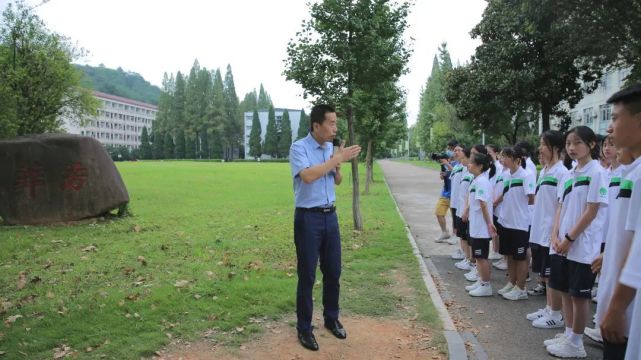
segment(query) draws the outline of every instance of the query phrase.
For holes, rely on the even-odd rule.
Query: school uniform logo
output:
[[[606,197],[607,195],[607,189],[605,187],[601,187],[599,190],[599,193],[601,197]]]

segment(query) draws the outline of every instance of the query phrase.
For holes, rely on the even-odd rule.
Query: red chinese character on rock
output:
[[[61,190],[71,189],[77,191],[79,191],[84,186],[88,179],[88,172],[87,168],[83,166],[80,162],[76,162],[71,165],[68,165],[65,170],[65,176],[64,183]]]
[[[15,190],[18,191],[25,189],[27,190],[28,197],[33,199],[36,194],[36,187],[43,186],[45,185],[44,176],[43,171],[41,166],[23,166],[17,171],[16,177]]]

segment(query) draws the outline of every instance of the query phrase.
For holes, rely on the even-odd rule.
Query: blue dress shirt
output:
[[[333,146],[331,142],[326,142],[320,146],[310,133],[306,137],[293,143],[290,149],[290,164],[292,173],[295,198],[295,206],[303,208],[322,207],[330,207],[335,201],[335,192],[334,171],[330,171],[323,176],[309,184],[305,184],[300,176],[300,172],[305,169],[328,161],[333,153]]]

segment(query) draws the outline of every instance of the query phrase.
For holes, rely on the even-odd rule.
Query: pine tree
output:
[[[276,122],[275,116],[275,112],[273,106],[270,106],[268,112],[268,120],[263,148],[263,152],[273,157],[277,157],[278,153],[278,128]]]
[[[209,139],[208,130],[206,126],[203,126],[199,133],[200,145],[200,153],[199,157],[203,159],[210,159],[212,158],[212,154],[211,147],[209,143]]]
[[[153,158],[156,159],[163,159],[164,157],[164,134],[158,131],[154,131],[152,130],[154,137],[154,141],[152,145]]]
[[[260,158],[262,154],[261,137],[262,130],[257,110],[254,110],[253,114],[252,123],[252,128],[250,133],[249,146],[249,155],[255,158]]]
[[[173,159],[175,156],[175,148],[173,139],[170,133],[168,131],[165,135],[164,142],[164,158],[167,159]]]
[[[280,128],[280,132],[278,144],[278,157],[285,158],[288,156],[289,152],[292,142],[292,133],[291,124],[288,111],[284,110],[282,117]]]
[[[298,129],[297,140],[306,137],[310,131],[310,123],[309,116],[305,113],[304,109],[301,109],[300,116],[300,120]]]
[[[227,162],[233,158],[234,150],[237,150],[243,138],[242,132],[244,119],[243,118],[244,115],[239,112],[239,100],[236,91],[231,66],[228,64],[224,81],[224,93],[226,116],[226,123],[227,127],[226,132],[229,142],[227,149],[225,149],[225,154],[224,158]]]
[[[175,154],[175,158],[178,159],[184,159],[185,157],[186,150],[185,135],[183,130],[179,128],[176,132],[176,139]]]
[[[147,127],[143,127],[142,133],[141,136],[141,141],[140,150],[142,159],[147,160],[152,159],[152,151],[148,132]]]
[[[257,105],[257,109],[259,110],[263,110],[267,109],[271,106],[273,106],[272,100],[271,99],[269,95],[265,90],[262,84],[263,83],[261,83],[258,96]]]
[[[183,151],[184,149],[184,130],[186,125],[185,120],[185,100],[186,82],[184,77],[179,70],[176,75],[175,84],[175,88],[173,96],[172,111],[170,111],[170,119],[169,123],[173,125],[173,130],[177,137],[179,129],[183,131],[182,135],[183,143]],[[184,159],[184,150],[182,153]]]

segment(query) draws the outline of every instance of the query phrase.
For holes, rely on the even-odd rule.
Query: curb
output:
[[[443,324],[443,333],[447,342],[449,359],[458,360],[468,360],[467,352],[464,341],[456,328],[428,269],[426,263],[434,267],[430,259],[422,256],[415,240],[409,229],[407,223],[400,210],[386,179],[384,180],[389,193],[395,205],[398,214],[405,225],[406,233],[414,254],[419,264],[420,272],[427,290]]]

